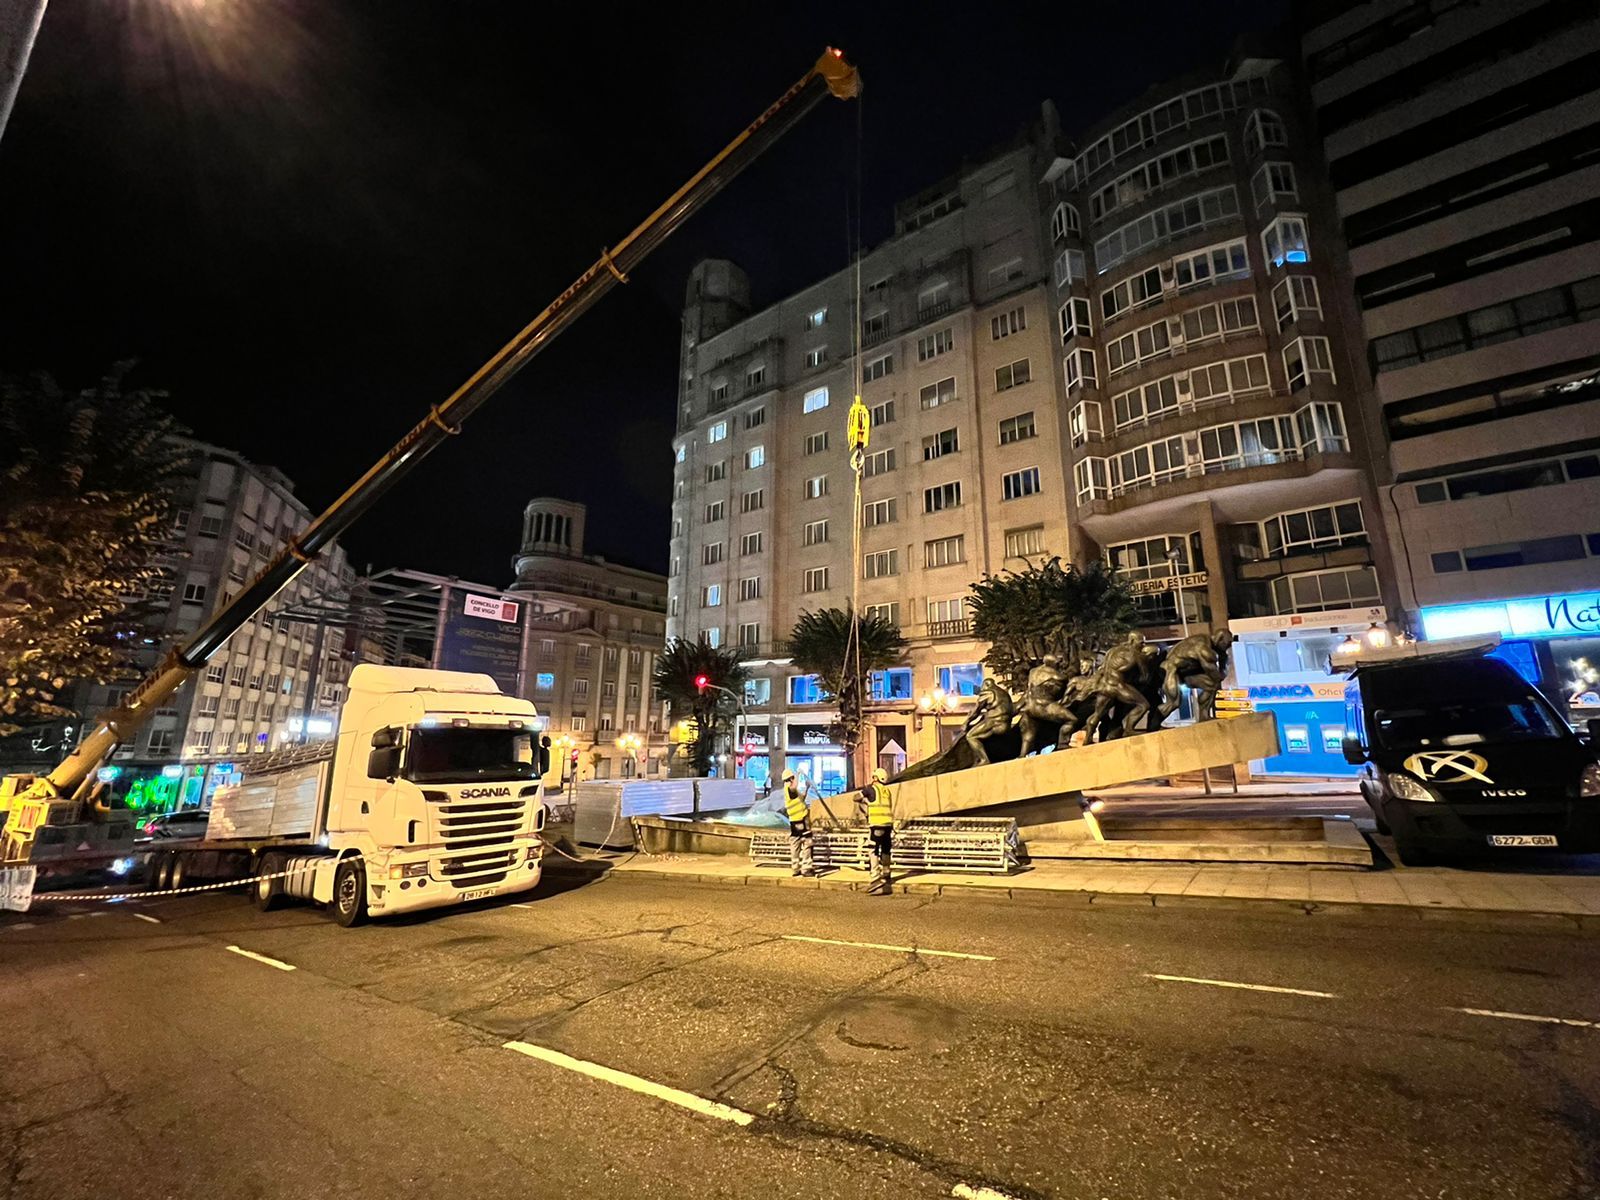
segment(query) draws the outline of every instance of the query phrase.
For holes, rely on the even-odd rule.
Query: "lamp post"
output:
[[[747,718],[743,690],[737,691],[712,683],[707,675],[702,674],[695,677],[695,685],[699,691],[713,690],[733,698],[737,707],[738,715],[734,737],[730,739],[734,746],[739,745],[742,737],[740,730],[747,727]],[[727,756],[722,754],[717,760],[721,764],[725,764]],[[736,756],[736,778],[738,769]]]
[[[643,743],[642,739],[635,733],[630,732],[620,735],[615,741],[616,746],[626,756],[624,762],[626,769],[625,777],[631,778],[637,774],[637,765],[638,755]]]
[[[936,687],[929,693],[925,693],[919,698],[918,707],[922,714],[931,713],[934,717],[936,729],[936,740],[939,752],[944,749],[942,734],[942,718],[944,714],[955,711],[957,706],[955,697],[947,692],[941,687]]]
[[[567,773],[570,762],[570,750],[576,746],[576,740],[566,734],[562,734],[553,739],[552,746],[559,756],[561,764],[561,790],[565,794],[567,779]]]
[[[1173,590],[1179,611],[1183,638],[1187,638],[1188,634],[1186,605],[1183,592],[1178,583],[1178,561],[1184,551],[1180,545],[1173,547],[1167,551],[1165,556],[1169,562],[1170,574],[1173,584]]]

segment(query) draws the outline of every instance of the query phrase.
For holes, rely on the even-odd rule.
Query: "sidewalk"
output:
[[[1166,907],[1182,905],[1271,905],[1303,912],[1374,911],[1397,917],[1437,913],[1558,918],[1581,928],[1600,930],[1600,874],[1555,874],[1487,869],[1399,868],[1383,871],[1284,865],[1040,862],[1007,877],[907,872],[897,876],[896,892],[1081,905],[1108,904]],[[544,865],[554,873],[608,870],[619,875],[641,875],[734,885],[864,890],[867,873],[843,868],[818,879],[797,879],[781,868],[754,867],[743,857],[712,855],[647,855],[636,853],[599,857],[582,866],[548,855]]]

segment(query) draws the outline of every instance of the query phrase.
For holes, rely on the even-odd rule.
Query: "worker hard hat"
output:
[[[793,781],[796,777],[795,772],[791,769],[787,769],[782,772],[781,779],[782,782],[788,782]]]
[[[875,782],[884,783],[888,780],[888,775],[885,769],[880,767],[873,771],[872,777]]]

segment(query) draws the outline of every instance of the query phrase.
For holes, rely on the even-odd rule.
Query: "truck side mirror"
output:
[[[1353,765],[1360,765],[1368,761],[1368,756],[1359,739],[1354,735],[1347,734],[1341,741],[1341,749],[1346,762]]]
[[[538,772],[540,776],[547,774],[550,768],[551,738],[546,734],[540,740],[538,754]]]
[[[390,745],[374,748],[369,754],[367,773],[368,778],[392,781],[399,773],[401,750],[399,746]]]
[[[393,727],[384,727],[373,732],[371,739],[371,746],[375,749],[385,749],[395,747],[399,744],[399,731]]]

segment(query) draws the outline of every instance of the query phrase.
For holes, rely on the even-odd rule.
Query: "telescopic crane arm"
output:
[[[198,630],[169,653],[120,706],[96,718],[92,731],[73,753],[48,774],[35,779],[18,797],[18,811],[30,800],[51,803],[88,800],[98,771],[113,751],[250,619],[391,488],[447,437],[459,433],[464,422],[532,358],[633,270],[687,219],[829,94],[847,100],[860,94],[860,76],[839,50],[828,48],[804,76],[620,242],[597,261],[374,464],[272,559],[233,600],[212,614]],[[27,850],[7,836],[7,858],[15,860],[14,850]]]

